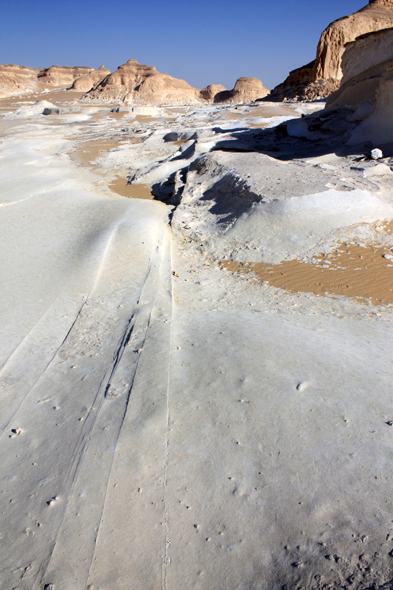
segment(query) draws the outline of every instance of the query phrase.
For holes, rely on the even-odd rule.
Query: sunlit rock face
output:
[[[332,22],[323,32],[319,41],[315,60],[307,65],[292,71],[286,80],[272,91],[271,100],[313,100],[317,98],[324,98],[328,96],[339,87],[342,76],[341,61],[346,44],[365,34],[393,27],[393,0],[371,0],[368,5],[355,13]]]

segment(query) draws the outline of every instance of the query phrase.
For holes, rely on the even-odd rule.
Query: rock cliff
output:
[[[339,87],[342,78],[341,61],[346,44],[353,41],[358,37],[368,33],[393,27],[393,0],[370,0],[369,4],[355,13],[332,22],[323,32],[317,47],[316,59],[307,65],[292,71],[284,82],[275,88],[268,98],[272,100],[312,100],[316,98],[324,98],[328,96]]]
[[[353,42],[346,45],[342,61],[342,68],[343,76],[340,88],[330,96],[327,102],[326,109],[331,110],[343,107],[355,110],[353,117],[360,122],[351,135],[350,145],[370,141],[375,145],[393,143],[393,28],[391,28],[361,36]]]

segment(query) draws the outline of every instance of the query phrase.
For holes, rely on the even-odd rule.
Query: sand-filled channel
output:
[[[386,247],[361,246],[343,243],[328,255],[318,255],[316,264],[310,264],[294,260],[284,261],[276,266],[264,263],[248,263],[244,264],[226,260],[222,261],[223,267],[228,271],[246,273],[251,272],[262,281],[271,286],[280,288],[292,293],[303,292],[311,292],[318,295],[342,295],[349,297],[358,298],[361,303],[368,299],[374,305],[393,303],[393,260],[384,256],[391,257],[393,253]]]

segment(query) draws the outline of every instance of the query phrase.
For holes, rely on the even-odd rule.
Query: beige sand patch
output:
[[[318,295],[342,295],[363,300],[368,299],[373,305],[386,304],[393,304],[393,253],[386,247],[360,246],[352,244],[343,243],[326,256],[322,254],[318,256],[316,264],[309,264],[295,260],[285,261],[277,265],[273,265],[262,263],[249,263],[243,264],[231,261],[222,261],[223,267],[228,271],[245,273],[251,272],[259,279],[272,286],[280,288],[293,293],[302,292],[311,292]]]
[[[124,178],[117,178],[107,186],[110,190],[122,196],[130,198],[143,199],[151,200],[154,198],[151,192],[149,187],[145,184],[141,184],[127,185],[127,180]]]

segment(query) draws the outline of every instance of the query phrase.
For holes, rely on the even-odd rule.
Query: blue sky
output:
[[[120,0],[111,2],[99,0],[0,0],[0,63],[11,63],[36,67],[48,67],[52,65],[82,65],[97,67],[103,64],[112,71],[129,59],[136,59],[141,63],[156,66],[157,70],[185,80],[195,87],[203,87],[211,83],[220,83],[231,89],[239,76],[253,76],[261,79],[266,87],[270,89],[285,79],[289,71],[314,59],[316,47],[321,32],[331,21],[353,12],[367,4],[367,0],[281,0],[199,0],[165,2],[156,0]]]

